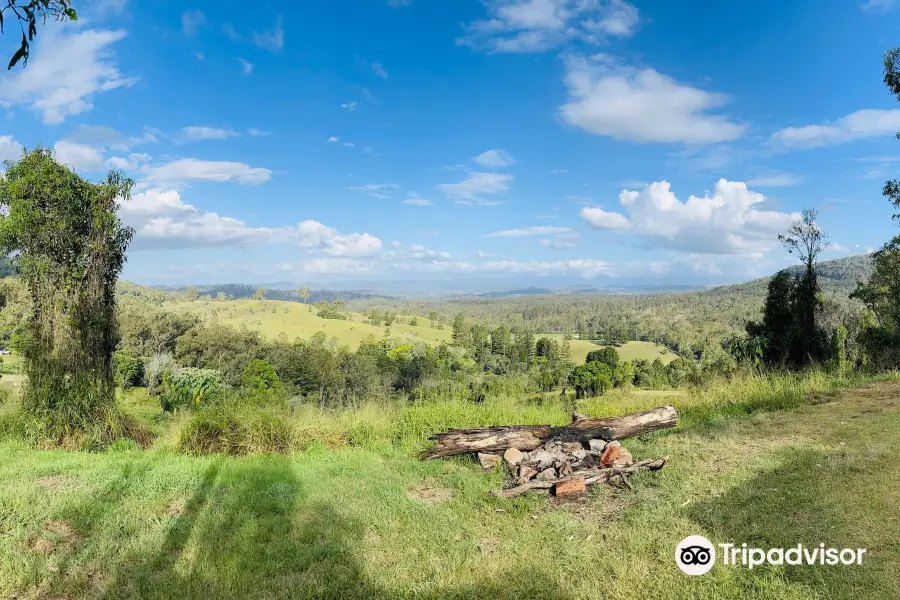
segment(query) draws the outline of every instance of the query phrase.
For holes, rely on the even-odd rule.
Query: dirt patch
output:
[[[42,554],[50,554],[58,548],[67,549],[79,540],[79,536],[67,521],[63,520],[50,520],[45,523],[43,532],[36,537],[31,547],[32,551]]]
[[[167,516],[171,518],[179,518],[185,515],[189,512],[186,503],[184,499],[178,499],[171,504],[167,512]]]
[[[65,475],[53,475],[39,478],[37,481],[38,485],[47,489],[54,489],[65,486],[70,486],[77,482],[77,478]]]
[[[427,478],[419,483],[409,487],[406,492],[407,499],[414,500],[430,503],[439,503],[449,501],[455,498],[456,492],[452,489],[440,486],[440,482],[434,478]]]
[[[30,549],[34,552],[47,555],[52,553],[55,548],[55,544],[51,541],[39,535],[32,545]]]

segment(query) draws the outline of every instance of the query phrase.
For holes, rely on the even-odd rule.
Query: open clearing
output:
[[[109,452],[102,454],[33,450],[13,441],[0,444],[0,597],[33,598],[463,598],[874,598],[900,598],[900,580],[895,575],[900,559],[900,512],[900,384],[880,383],[826,394],[797,409],[713,420],[627,442],[635,458],[670,455],[670,464],[660,473],[634,475],[635,492],[599,487],[582,501],[563,503],[541,497],[498,499],[488,493],[501,485],[502,474],[486,474],[466,458],[424,463],[394,450],[315,450],[291,456],[191,458],[166,450]],[[677,542],[690,534],[702,534],[714,541],[770,547],[826,545],[869,549],[863,566],[758,568],[752,571],[718,565],[706,577],[685,577],[672,558]]]
[[[196,313],[208,319],[214,316],[222,323],[258,331],[269,339],[277,339],[283,332],[290,341],[298,337],[307,338],[320,331],[355,350],[369,334],[380,340],[385,334],[386,327],[362,323],[367,318],[359,313],[350,313],[351,320],[323,319],[317,316],[315,307],[294,302],[266,300],[262,301],[248,300],[220,301],[199,300],[199,301],[174,303],[167,305],[174,310]],[[391,337],[410,343],[422,342],[432,345],[451,342],[452,337],[450,327],[440,330],[431,327],[427,318],[418,316],[418,326],[395,323],[390,326]],[[630,341],[617,347],[621,360],[632,361],[640,359],[652,361],[658,358],[667,364],[678,357],[667,348],[648,342]],[[576,363],[583,363],[588,353],[602,347],[590,341],[582,340],[570,340],[571,358]],[[561,341],[562,334],[536,334],[535,338],[544,336]]]

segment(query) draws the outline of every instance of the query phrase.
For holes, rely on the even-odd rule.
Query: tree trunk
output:
[[[599,419],[573,415],[573,422],[569,426],[555,427],[544,425],[505,426],[474,429],[452,429],[446,432],[433,435],[430,439],[436,441],[435,445],[422,453],[422,459],[432,459],[468,453],[483,452],[501,452],[509,448],[516,448],[520,450],[534,450],[550,440],[574,441],[585,442],[590,439],[602,439],[608,441],[630,437],[676,426],[678,415],[674,406],[670,405],[624,416]]]

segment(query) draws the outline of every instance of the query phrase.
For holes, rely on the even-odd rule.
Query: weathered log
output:
[[[606,441],[621,439],[676,426],[678,415],[674,406],[670,405],[624,416],[605,418],[588,418],[574,413],[572,423],[566,426],[532,425],[506,426],[471,429],[453,429],[433,435],[430,439],[436,441],[435,445],[421,453],[422,459],[434,459],[468,453],[487,452],[502,452],[509,448],[516,448],[520,450],[534,450],[549,440],[587,442],[591,439],[602,439]]]
[[[602,468],[580,471],[570,476],[548,481],[541,481],[533,480],[509,489],[495,493],[504,497],[514,497],[531,490],[544,489],[548,490],[559,484],[578,479],[583,479],[586,486],[608,481],[614,477],[619,477],[626,486],[630,487],[627,477],[630,473],[643,469],[656,470],[663,469],[669,457],[661,459],[648,459],[636,462],[628,466]]]
[[[550,492],[557,497],[574,496],[584,494],[586,490],[586,485],[584,477],[574,477],[554,484],[554,485]]]

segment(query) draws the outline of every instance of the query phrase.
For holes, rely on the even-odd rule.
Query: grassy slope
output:
[[[100,455],[32,450],[11,442],[0,444],[0,596],[83,598],[436,598],[804,598],[900,598],[900,581],[893,574],[900,558],[900,519],[895,507],[900,487],[900,385],[882,382],[868,388],[819,396],[817,404],[733,419],[700,419],[705,398],[683,398],[685,421],[680,429],[628,442],[636,458],[670,455],[670,464],[663,472],[634,476],[635,492],[598,488],[585,501],[560,503],[537,496],[505,501],[488,493],[501,484],[502,474],[485,474],[465,459],[422,463],[398,452],[351,449],[334,452],[315,450],[289,457],[191,458],[161,450],[112,452]],[[764,547],[826,544],[870,549],[862,567],[715,568],[707,577],[685,577],[673,564],[674,545],[688,534],[704,534],[715,542],[736,541]],[[621,397],[626,409],[646,400]],[[441,503],[421,500],[428,495],[447,499]]]
[[[678,357],[665,347],[650,342],[630,341],[616,348],[619,354],[620,359],[624,361],[647,360],[651,362],[657,358],[666,364]],[[570,353],[572,360],[578,363],[582,363],[589,352],[604,347],[590,341],[584,340],[570,340]],[[555,334],[546,336],[555,339],[562,339],[562,335]],[[542,334],[535,337],[544,337]]]
[[[384,335],[385,327],[364,324],[365,317],[358,313],[351,313],[351,321],[324,319],[317,316],[315,307],[310,313],[309,306],[293,302],[273,301],[236,300],[224,302],[199,301],[171,305],[177,310],[187,310],[210,316],[215,309],[220,322],[239,327],[245,324],[249,329],[260,331],[263,335],[274,339],[284,332],[291,341],[296,337],[307,338],[318,331],[322,331],[329,337],[337,337],[341,342],[355,349],[369,334],[379,339]],[[434,345],[451,340],[450,329],[441,330],[430,328],[428,318],[418,317],[421,327],[395,323],[391,327],[391,337],[405,341],[421,341]]]

